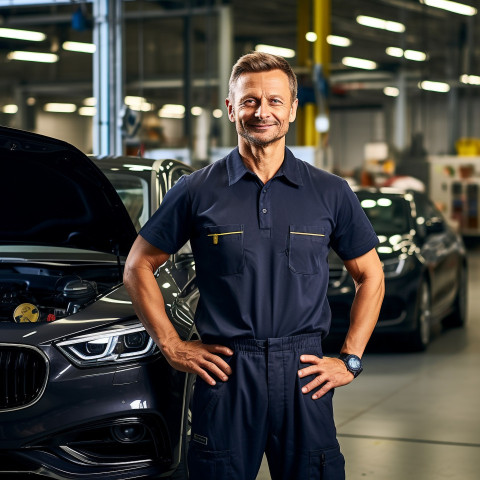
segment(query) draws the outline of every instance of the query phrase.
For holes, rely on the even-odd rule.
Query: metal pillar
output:
[[[397,87],[399,91],[399,95],[396,97],[394,129],[394,145],[397,151],[402,154],[406,148],[406,122],[407,100],[407,88],[406,75],[404,70],[400,69],[397,79]]]
[[[120,155],[124,153],[121,123],[121,112],[124,104],[123,85],[123,50],[122,46],[123,34],[123,0],[96,0],[93,5],[94,21],[94,29],[93,34],[94,42],[97,48],[93,56],[93,92],[97,102],[93,136],[93,152],[97,155]]]
[[[224,5],[219,8],[218,20],[219,24],[219,48],[218,53],[219,85],[218,89],[219,93],[219,102],[220,108],[223,108],[224,115],[221,118],[220,145],[225,147],[234,146],[234,141],[233,137],[234,129],[228,118],[225,107],[225,100],[228,96],[228,86],[233,60],[233,19],[231,6]]]

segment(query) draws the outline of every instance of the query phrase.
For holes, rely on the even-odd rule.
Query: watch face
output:
[[[354,357],[352,357],[348,359],[348,363],[349,367],[353,370],[357,370],[361,367],[361,363],[359,359]]]

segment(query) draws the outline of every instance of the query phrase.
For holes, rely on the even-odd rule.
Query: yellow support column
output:
[[[310,45],[306,40],[305,36],[307,32],[311,30],[310,22],[311,16],[311,0],[297,0],[297,65],[300,72],[298,76],[301,84],[301,76],[305,74],[303,72],[311,70],[312,61],[311,60]],[[302,104],[297,111],[297,117],[295,122],[296,128],[296,139],[297,145],[307,145],[306,140],[306,126],[304,106]]]

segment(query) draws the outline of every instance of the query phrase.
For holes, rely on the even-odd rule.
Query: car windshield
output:
[[[376,194],[365,192],[358,192],[357,195],[360,201],[362,207],[370,221],[376,233],[382,235],[390,235],[408,233],[410,229],[409,220],[410,211],[408,203],[402,196],[398,196],[380,193]]]
[[[144,225],[150,216],[149,207],[149,201],[148,182],[139,176],[130,175],[121,173],[113,173],[109,172],[105,174],[116,190],[125,206],[134,225],[137,231]]]

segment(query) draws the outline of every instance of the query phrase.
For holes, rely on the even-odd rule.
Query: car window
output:
[[[358,196],[362,207],[370,221],[376,233],[382,235],[391,235],[407,233],[410,229],[410,223],[409,219],[410,213],[409,205],[404,198],[400,196],[384,195],[380,194],[370,195],[358,192]]]
[[[147,181],[142,178],[130,175],[115,173],[108,173],[107,171],[106,175],[116,190],[125,206],[134,225],[137,231],[145,224],[149,217],[149,200],[149,186]]]

